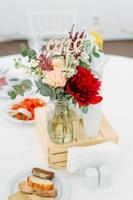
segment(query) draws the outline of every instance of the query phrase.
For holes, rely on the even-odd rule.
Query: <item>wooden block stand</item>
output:
[[[113,129],[105,117],[103,117],[99,134],[97,137],[92,139],[87,137],[85,134],[83,126],[82,121],[80,121],[79,125],[76,139],[73,142],[65,144],[59,144],[52,142],[52,141],[49,137],[47,130],[46,119],[46,115],[45,108],[37,108],[35,112],[35,116],[36,126],[38,136],[46,162],[47,162],[49,167],[59,169],[65,168],[66,167],[67,157],[67,150],[69,147],[78,146],[88,146],[101,143],[108,141],[112,141],[116,144],[118,140],[118,136]]]

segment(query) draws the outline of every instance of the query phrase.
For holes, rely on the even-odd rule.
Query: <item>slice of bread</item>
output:
[[[32,169],[32,173],[35,177],[36,176],[40,178],[49,179],[49,180],[53,178],[54,178],[55,173],[50,171],[45,170],[38,168],[34,168]]]
[[[54,187],[54,185],[52,181],[45,179],[39,178],[35,176],[29,176],[27,180],[29,186],[30,186],[35,189],[48,190],[52,190]]]
[[[56,197],[57,195],[57,191],[54,187],[52,190],[43,190],[39,188],[34,188],[30,186],[29,185],[27,182],[21,182],[19,185],[19,187],[20,191],[28,194],[33,194],[38,195],[42,197]]]
[[[30,195],[31,197],[30,196],[31,200],[55,200],[55,198],[50,198],[52,197],[48,198],[50,197],[42,197],[35,195]]]
[[[55,198],[43,197],[42,197],[35,195],[30,195],[22,192],[18,192],[9,196],[8,200],[55,200]]]
[[[33,200],[29,197],[32,195],[28,195],[22,192],[18,192],[9,196],[8,200]]]

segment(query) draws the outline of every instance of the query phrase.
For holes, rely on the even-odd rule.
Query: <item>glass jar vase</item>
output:
[[[53,142],[62,144],[65,143],[72,142],[74,139],[75,138],[78,124],[78,115],[74,106],[69,105],[69,102],[59,99],[60,100],[56,100],[50,103],[47,108],[47,129],[50,137]]]

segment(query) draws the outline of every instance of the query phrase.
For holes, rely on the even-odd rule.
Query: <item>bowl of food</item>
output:
[[[35,114],[34,112],[37,107],[42,107],[46,105],[46,104],[43,99],[33,97],[29,97],[27,98],[19,99],[13,102],[11,101],[6,104],[3,109],[3,113],[6,118],[14,122],[19,123],[27,123],[29,124],[34,123]]]

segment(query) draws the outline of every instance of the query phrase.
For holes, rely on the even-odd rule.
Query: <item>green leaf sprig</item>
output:
[[[91,70],[91,66],[85,62],[81,60],[79,60],[79,65],[84,67],[90,70]]]
[[[11,99],[15,99],[18,95],[24,96],[24,94],[26,90],[30,90],[32,87],[32,82],[33,81],[26,79],[25,80],[24,79],[20,85],[15,85],[13,86],[11,91],[8,92],[8,96],[9,95]]]
[[[36,51],[30,48],[26,45],[25,44],[21,44],[20,47],[20,52],[23,57],[28,57],[29,61],[28,59],[29,63],[33,58],[33,60],[36,59],[37,55]]]
[[[93,53],[94,57],[99,58],[100,57],[100,53],[98,53],[97,49],[96,51],[96,46],[94,46],[93,49]]]

